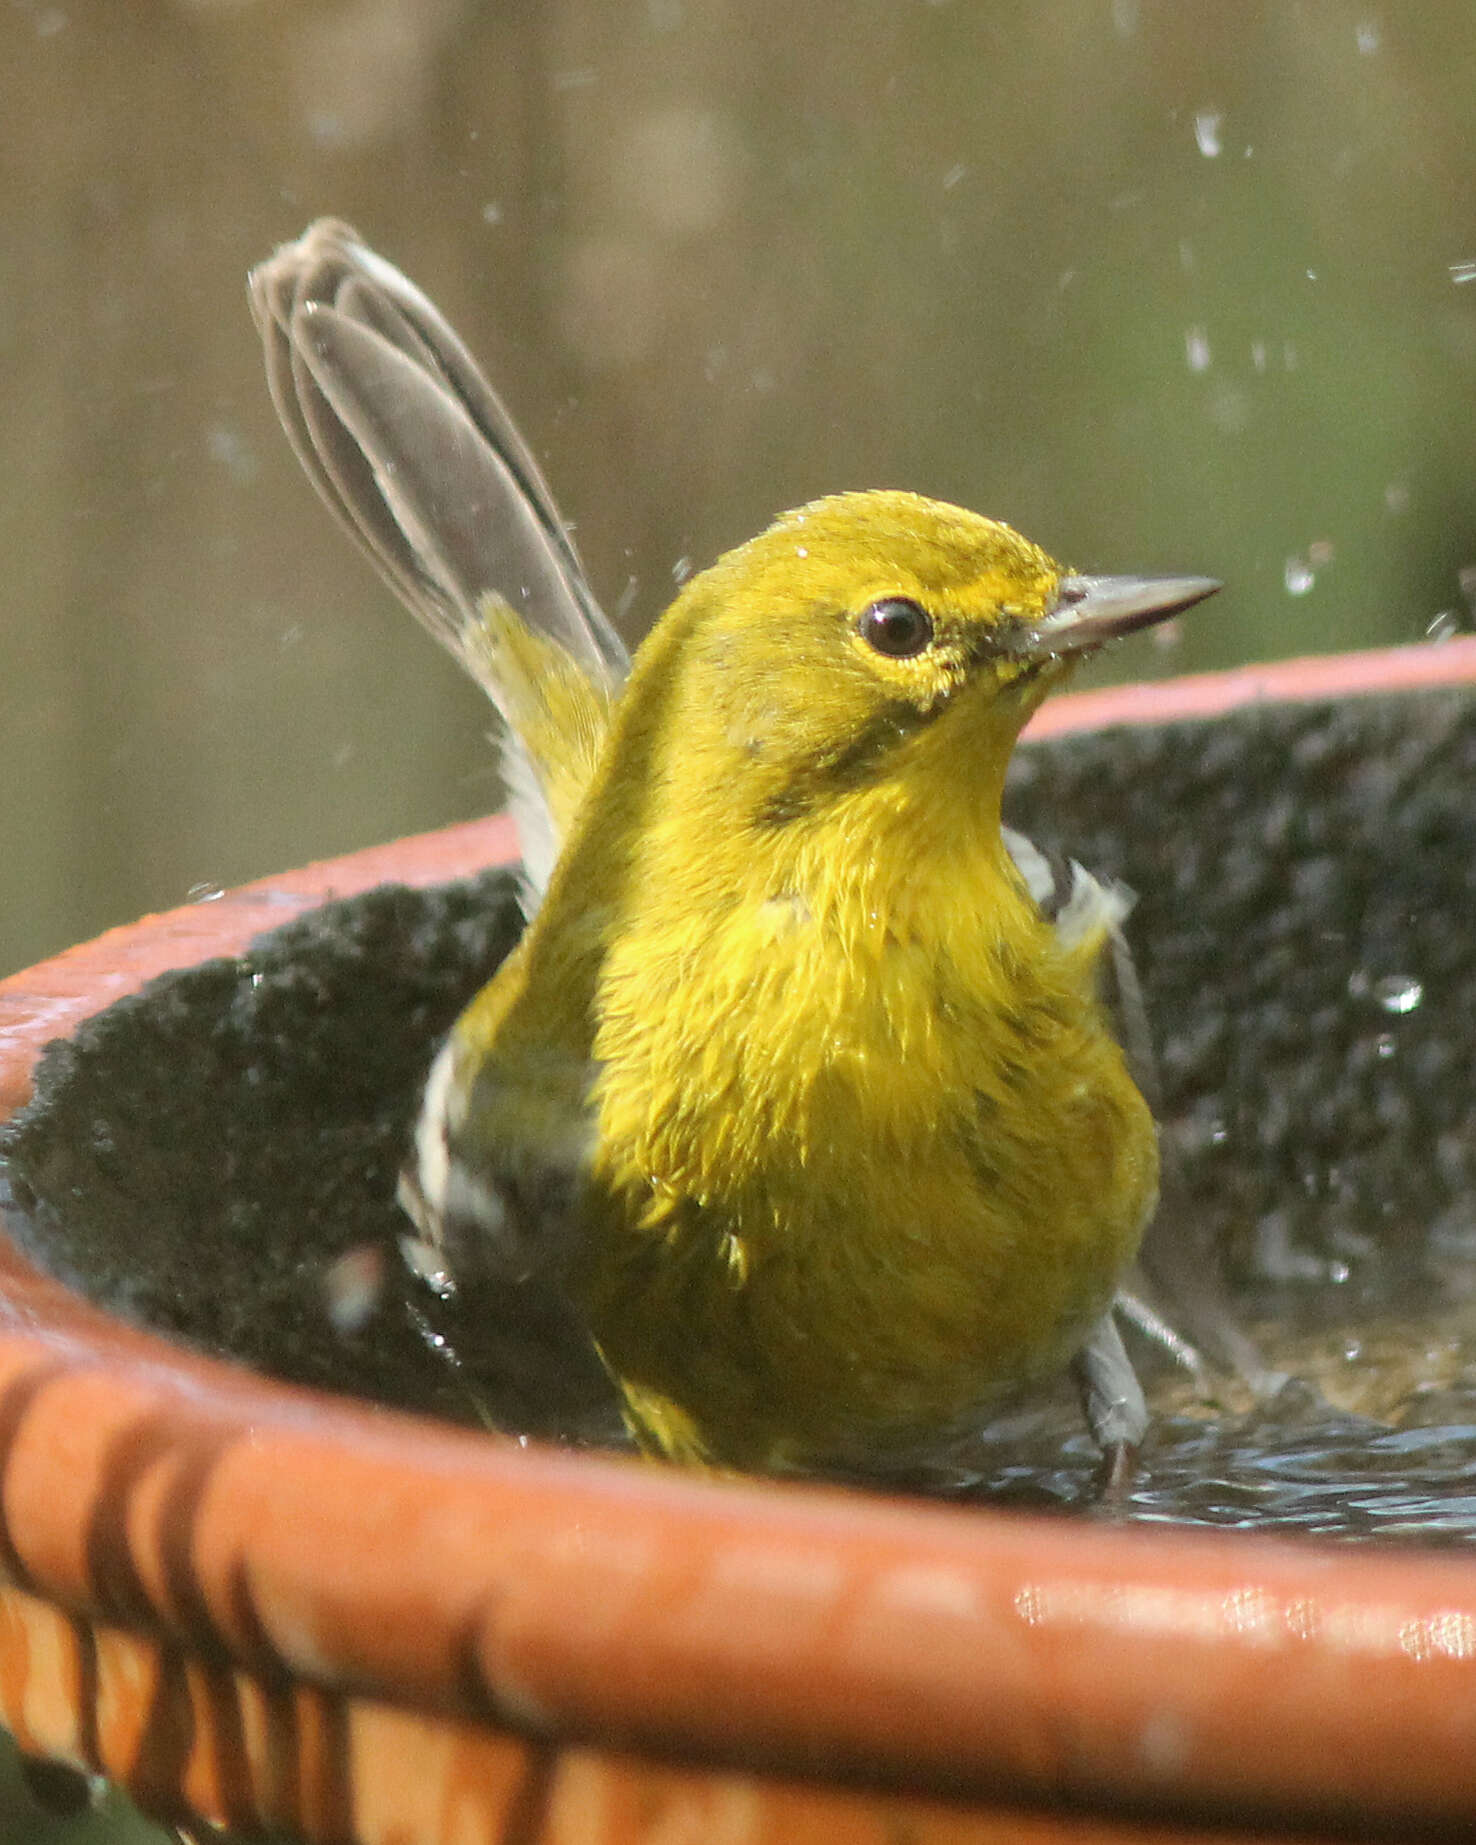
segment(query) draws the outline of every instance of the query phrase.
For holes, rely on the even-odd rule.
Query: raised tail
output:
[[[412,612],[485,689],[503,718],[502,753],[510,807],[520,828],[529,913],[541,896],[563,837],[602,748],[610,710],[629,668],[628,654],[591,593],[580,560],[533,454],[464,345],[431,302],[343,223],[324,218],[255,269],[249,279],[249,302],[264,343],[269,389],[292,446],[324,501]]]

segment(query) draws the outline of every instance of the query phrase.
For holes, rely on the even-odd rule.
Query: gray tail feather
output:
[[[293,449],[327,505],[417,617],[470,668],[467,635],[487,594],[509,603],[538,632],[558,642],[591,677],[618,686],[628,667],[627,651],[600,610],[537,462],[466,348],[432,303],[344,224],[325,218],[253,271],[248,285],[252,310],[264,343],[269,388]]]

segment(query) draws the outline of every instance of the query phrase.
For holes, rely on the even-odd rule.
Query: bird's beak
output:
[[[1017,644],[1021,652],[1031,657],[1046,658],[1089,651],[1136,630],[1161,621],[1209,597],[1223,586],[1218,580],[1199,577],[1066,576],[1060,580],[1053,603],[1043,619],[1026,624]]]

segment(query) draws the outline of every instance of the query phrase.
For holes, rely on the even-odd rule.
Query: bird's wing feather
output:
[[[1134,957],[1123,926],[1135,899],[1122,883],[1103,883],[1077,863],[1049,856],[1025,836],[1009,828],[1002,829],[1009,852],[1042,913],[1052,921],[1068,948],[1100,928],[1105,934],[1099,965],[1099,994],[1132,1077],[1161,1127],[1160,1199],[1146,1230],[1138,1261],[1119,1296],[1128,1318],[1190,1369],[1203,1373],[1206,1362],[1240,1376],[1260,1395],[1273,1394],[1281,1379],[1268,1368],[1240,1325],[1203,1238],[1195,1235],[1186,1186],[1172,1139],[1163,1129],[1162,1087],[1146,1007]]]

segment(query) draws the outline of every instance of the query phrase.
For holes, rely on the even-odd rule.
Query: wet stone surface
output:
[[[1008,818],[1043,843],[1131,886],[1140,898],[1131,924],[1161,1058],[1165,1125],[1183,1166],[1176,1210],[1215,1250],[1268,1361],[1297,1380],[1259,1407],[1230,1389],[1217,1404],[1149,1354],[1158,1424],[1125,1517],[1464,1544],[1476,1540],[1476,1092],[1476,702],[1463,693],[1245,711],[1228,719],[1056,740],[1022,750],[1012,778]],[[425,1072],[441,1034],[517,937],[511,878],[495,874],[427,893],[390,887],[324,909],[262,940],[248,956],[169,976],[98,1017],[42,1060],[34,1101],[4,1136],[10,1224],[32,1258],[102,1303],[190,1343],[296,1380],[571,1440],[612,1434],[610,1398],[597,1369],[517,1300],[470,1285],[447,1296],[403,1261],[394,1190]],[[1034,1506],[1085,1504],[1094,1458],[1068,1395],[1001,1420],[929,1486]]]
[[[390,885],[325,907],[261,939],[246,956],[163,976],[48,1048],[37,1070],[33,1101],[0,1136],[10,1194],[7,1225],[30,1258],[91,1298],[143,1324],[286,1378],[476,1422],[493,1405],[500,1421],[535,1434],[615,1425],[608,1388],[593,1356],[557,1346],[522,1300],[464,1288],[444,1298],[401,1259],[400,1239],[412,1229],[394,1199],[428,1065],[450,1022],[516,941],[521,927],[511,873],[500,871],[426,892]],[[358,1287],[364,1305],[344,1311],[344,1294]]]

